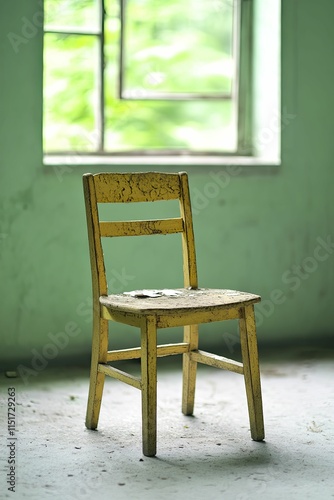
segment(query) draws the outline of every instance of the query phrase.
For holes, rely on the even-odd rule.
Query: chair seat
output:
[[[167,314],[172,311],[175,313],[188,312],[196,312],[205,311],[208,309],[223,309],[234,308],[239,304],[246,305],[255,303],[261,300],[260,296],[253,294],[234,290],[222,289],[213,289],[201,288],[195,289],[181,288],[171,290],[167,289],[161,290],[138,290],[121,294],[116,294],[99,297],[100,304],[111,310],[133,313],[160,315]]]

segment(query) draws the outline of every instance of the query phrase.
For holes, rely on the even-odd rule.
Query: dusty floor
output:
[[[229,500],[320,499],[334,499],[334,429],[333,425],[334,407],[334,364],[332,360],[313,360],[293,362],[261,362],[266,434],[266,443],[257,443],[250,440],[243,376],[206,367],[199,367],[195,417],[184,417],[180,411],[181,381],[179,366],[168,368],[164,361],[159,362],[158,405],[158,453],[156,458],[142,457],[141,448],[140,391],[116,381],[107,378],[98,431],[87,431],[84,426],[84,421],[88,383],[88,371],[80,369],[57,369],[47,370],[29,378],[29,383],[25,384],[19,379],[0,377],[2,430],[1,437],[0,498],[31,499],[156,499],[225,499]],[[15,493],[7,490],[6,475],[9,471],[8,458],[10,451],[7,423],[7,387],[14,387],[16,392]]]

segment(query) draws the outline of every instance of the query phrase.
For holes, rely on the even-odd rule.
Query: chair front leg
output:
[[[239,322],[239,326],[244,372],[244,376],[246,391],[250,423],[251,435],[252,439],[256,441],[261,441],[265,438],[261,389],[258,355],[254,309],[253,304],[243,308]]]
[[[152,316],[145,318],[145,322],[141,328],[141,360],[142,402],[142,428],[143,454],[146,456],[155,456],[157,447],[156,445],[157,437],[157,337],[156,318]]]
[[[108,321],[100,318],[99,312],[95,312],[93,320],[93,330],[92,349],[91,362],[90,381],[89,392],[86,416],[86,427],[93,430],[97,428],[105,379],[105,374],[98,372],[98,364],[107,362],[108,340]]]
[[[183,381],[182,404],[182,412],[186,415],[192,415],[194,410],[195,391],[196,383],[197,362],[192,360],[191,359],[191,350],[198,350],[198,325],[190,325],[184,327],[184,342],[189,343],[190,352],[183,355]]]

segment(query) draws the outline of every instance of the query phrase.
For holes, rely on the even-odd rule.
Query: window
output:
[[[91,155],[162,155],[166,156],[193,155],[252,154],[251,128],[252,12],[253,0],[114,0],[45,0],[44,73],[44,149],[47,154],[76,153]]]

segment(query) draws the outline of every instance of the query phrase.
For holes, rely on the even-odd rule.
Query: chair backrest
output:
[[[101,238],[106,237],[132,236],[182,233],[184,286],[194,288],[198,286],[195,250],[191,207],[187,172],[173,173],[144,172],[146,173],[101,173],[93,175],[88,173],[83,176],[84,191],[88,231],[93,287],[93,294],[95,299],[99,296],[108,294],[107,283]],[[152,202],[162,200],[179,200],[180,210],[180,218],[144,220],[112,221],[100,221],[99,216],[98,203],[117,203]]]

